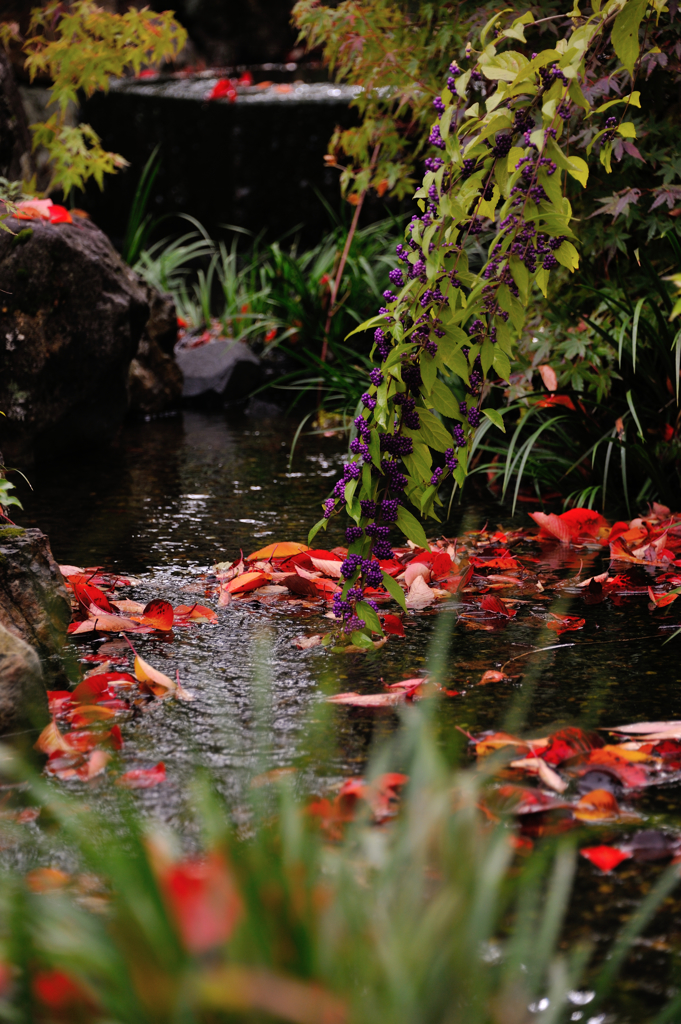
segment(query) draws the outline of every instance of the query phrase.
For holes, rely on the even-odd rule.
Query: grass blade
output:
[[[632,360],[634,372],[636,368],[637,342],[639,321],[642,308],[645,301],[645,296],[637,302],[634,313],[632,327]]]

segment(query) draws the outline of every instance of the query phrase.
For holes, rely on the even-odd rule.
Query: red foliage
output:
[[[243,904],[227,861],[218,853],[213,853],[206,857],[198,859],[188,859],[173,865],[161,874],[160,885],[170,911],[176,923],[185,947],[192,953],[199,954],[228,941],[243,912]]]
[[[135,769],[124,773],[117,780],[117,784],[129,789],[148,788],[153,787],[166,780],[165,766],[163,762],[159,762],[155,767],[146,769]]]
[[[580,853],[603,872],[610,872],[622,862],[633,855],[629,852],[625,852],[614,847],[603,845],[600,846],[581,848]]]

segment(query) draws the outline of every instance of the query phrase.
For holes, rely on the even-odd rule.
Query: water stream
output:
[[[34,492],[21,491],[26,510],[16,517],[21,526],[36,525],[48,533],[58,562],[130,573],[141,581],[130,594],[142,602],[158,596],[175,604],[198,601],[216,607],[205,589],[212,565],[277,540],[303,540],[344,459],[344,441],[318,435],[301,438],[289,473],[291,424],[231,420],[224,415],[185,412],[183,416],[128,426],[117,447],[86,463],[74,452],[57,466],[41,466],[30,475]],[[230,800],[238,801],[244,771],[296,767],[300,792],[321,792],[331,782],[362,772],[373,741],[400,725],[393,709],[328,708],[323,695],[347,690],[372,691],[423,671],[438,610],[411,615],[405,640],[393,636],[381,650],[368,655],[335,655],[318,648],[300,652],[290,641],[302,633],[324,632],[328,625],[321,611],[244,599],[219,610],[219,623],[134,638],[141,655],[173,677],[178,668],[183,685],[195,695],[193,703],[159,702],[123,725],[123,767],[148,767],[163,759],[169,778],[165,784],[138,794],[145,809],[178,826],[187,822],[187,788],[198,767],[207,769]],[[663,645],[678,617],[672,605],[663,619],[640,596],[590,605],[583,595],[554,596],[549,583],[581,571],[600,572],[608,566],[607,554],[527,545],[546,586],[544,594],[528,590],[517,616],[502,629],[485,633],[458,622],[451,632],[446,684],[461,694],[442,701],[438,714],[442,742],[451,744],[458,726],[473,731],[502,726],[509,709],[525,692],[524,726],[536,735],[566,723],[593,727],[645,720],[681,718],[681,663],[677,641]],[[607,878],[581,861],[571,927],[606,942],[630,912],[661,868],[659,864],[629,863]],[[636,1007],[660,996],[681,913],[676,901],[669,902],[659,927],[664,938],[640,948],[634,975],[621,986],[622,1021],[636,1020]],[[634,804],[642,826],[681,830],[678,783],[649,788]],[[506,527],[529,523],[523,509],[512,519],[500,506],[456,505],[442,532],[450,537],[490,522]],[[517,660],[513,681],[480,687],[474,685],[483,673],[539,645],[568,645]],[[587,625],[577,633],[547,634],[538,616],[549,608],[583,617]],[[76,657],[106,644],[111,653],[126,655],[125,640],[74,642]],[[113,780],[105,775],[89,785],[99,800],[113,799]],[[343,542],[340,522],[322,540],[326,547]],[[591,841],[614,841],[618,830],[597,828]],[[68,783],[75,791],[88,789],[85,783]]]

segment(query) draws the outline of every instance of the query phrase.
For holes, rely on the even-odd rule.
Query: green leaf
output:
[[[309,546],[314,538],[321,529],[326,530],[328,525],[329,520],[325,518],[322,518],[309,530],[307,541]]]
[[[452,436],[437,417],[426,409],[419,406],[417,410],[420,421],[420,427],[419,431],[404,430],[405,435],[411,437],[415,440],[421,440],[437,451],[445,452],[448,448],[452,447]]]
[[[640,53],[639,40],[639,27],[648,5],[648,0],[628,0],[617,15],[614,24],[611,35],[611,41],[616,54],[631,76]]]
[[[348,481],[347,485],[346,483],[344,495],[345,495],[346,507],[348,514],[351,515],[351,508],[355,491],[359,482],[359,478]]]
[[[511,365],[507,355],[497,345],[494,351],[493,366],[496,371],[503,380],[508,381],[511,373]]]
[[[437,376],[437,365],[434,359],[428,353],[423,353],[421,357],[419,366],[424,386],[429,396]]]
[[[410,476],[417,480],[419,479],[424,480],[429,479],[432,474],[432,458],[428,446],[424,444],[414,441],[414,450],[412,454],[403,456],[403,461]]]
[[[385,322],[385,314],[379,314],[364,322],[354,329],[347,335],[345,337],[346,340],[356,334],[371,328]]]
[[[489,339],[485,339],[482,345],[482,349],[480,354],[483,377],[486,377],[488,370],[492,366],[494,358],[494,346]]]
[[[366,625],[373,633],[377,633],[382,636],[383,632],[380,620],[375,610],[368,604],[364,600],[356,603],[356,614],[365,621]]]
[[[573,245],[568,241],[564,241],[559,248],[555,252],[556,258],[561,265],[565,266],[572,272],[579,266],[579,256],[577,251]]]
[[[505,433],[506,429],[503,420],[502,414],[499,410],[493,409],[484,409],[483,414],[500,430]]]
[[[406,603],[405,594],[400,586],[387,572],[383,571],[383,584],[386,590],[395,601],[406,611]]]
[[[430,484],[424,491],[420,498],[420,503],[421,512],[425,515],[428,506],[433,500],[437,491],[437,486]]]
[[[441,380],[436,380],[433,386],[431,394],[431,400],[435,409],[441,414],[450,418],[461,419],[461,414],[456,399],[448,387]]]
[[[371,455],[373,464],[376,468],[380,468],[381,457],[380,448],[380,440],[378,431],[374,430],[371,430],[368,443],[369,451]]]
[[[617,127],[616,131],[624,138],[637,138],[634,122],[626,121],[628,122],[623,122]]]
[[[374,644],[370,637],[365,633],[358,630],[352,632],[350,637],[351,643],[357,647],[368,650],[370,649],[374,649]]]
[[[402,506],[398,507],[397,526],[407,538],[417,545],[428,550],[428,543],[426,535],[422,526],[416,518],[406,509]]]

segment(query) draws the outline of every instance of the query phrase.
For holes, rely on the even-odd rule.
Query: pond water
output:
[[[317,435],[301,438],[289,472],[290,441],[296,425],[253,420],[234,422],[224,415],[185,412],[183,416],[128,426],[117,447],[91,462],[75,460],[32,472],[33,494],[22,493],[26,511],[16,517],[21,526],[36,525],[48,533],[58,562],[130,573],[141,581],[129,591],[136,601],[164,598],[174,604],[200,602],[217,607],[207,588],[212,565],[278,540],[304,540],[337,474],[346,450],[342,439]],[[410,615],[404,639],[392,636],[383,648],[367,655],[330,654],[318,647],[303,652],[291,645],[294,637],[326,630],[322,612],[243,599],[219,610],[219,623],[133,638],[141,656],[173,677],[177,669],[194,702],[160,701],[124,725],[121,758],[126,770],[166,762],[168,782],[138,794],[143,806],[173,825],[186,826],[188,785],[199,767],[207,769],[232,803],[237,805],[246,773],[296,766],[300,792],[319,792],[340,779],[362,772],[373,741],[400,725],[394,710],[327,706],[323,695],[344,691],[377,692],[382,686],[423,672],[438,611]],[[566,724],[592,728],[638,721],[681,718],[681,662],[677,640],[664,645],[679,617],[674,605],[652,616],[645,594],[591,605],[583,594],[551,591],[551,583],[574,575],[599,573],[608,567],[607,549],[570,551],[527,543],[522,552],[534,558],[545,590],[519,593],[518,614],[501,629],[487,633],[458,621],[451,632],[445,684],[460,695],[442,700],[437,717],[444,744],[458,737],[457,726],[473,732],[503,726],[512,707],[521,712],[525,728],[536,735]],[[580,858],[577,891],[569,927],[606,944],[662,869],[659,863],[627,863],[606,877]],[[664,994],[681,927],[681,905],[671,898],[632,962],[618,993],[619,1022],[639,1020]],[[681,829],[678,785],[650,787],[634,803],[643,828]],[[450,538],[489,522],[504,528],[530,524],[523,510],[513,520],[499,505],[457,505],[441,532]],[[585,628],[558,636],[541,627],[540,615],[549,610],[583,616]],[[129,649],[123,640],[79,641],[72,644],[77,658],[105,644],[112,653],[125,656]],[[476,687],[483,672],[512,660],[513,681]],[[621,828],[588,828],[579,845],[616,841]],[[99,800],[113,799],[114,785],[106,775],[89,785]],[[341,523],[331,526],[323,546],[343,543]],[[638,568],[632,576],[644,587],[651,577]],[[537,646],[553,646],[549,652],[526,655]],[[70,789],[89,791],[84,783],[69,784]]]

